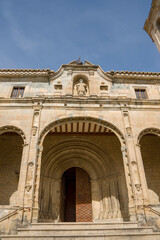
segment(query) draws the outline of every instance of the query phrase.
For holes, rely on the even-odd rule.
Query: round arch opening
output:
[[[9,131],[5,131],[5,129],[1,129],[0,133],[0,153],[1,151],[0,158],[0,205],[6,205],[17,206],[17,193],[19,181],[20,170],[22,154],[23,146],[22,146],[24,142],[23,139],[19,133],[13,131],[7,130]]]
[[[41,143],[43,140],[43,150],[41,162],[40,187],[39,190],[39,222],[55,222],[66,221],[64,196],[65,196],[64,184],[64,174],[71,169],[77,170],[82,169],[88,174],[90,181],[91,203],[90,203],[92,215],[88,221],[96,221],[114,219],[128,220],[128,197],[121,148],[121,144],[123,141],[123,137],[119,130],[111,124],[101,120],[89,118],[75,118],[65,119],[50,125],[41,133]],[[75,218],[72,219],[75,221],[82,221]]]
[[[148,189],[148,195],[150,203],[151,204],[159,204],[160,202],[160,187],[159,183],[160,173],[160,163],[159,159],[160,153],[160,143],[159,130],[155,129],[149,129],[148,131],[144,132],[139,141],[141,147],[141,151],[144,168],[145,172]]]

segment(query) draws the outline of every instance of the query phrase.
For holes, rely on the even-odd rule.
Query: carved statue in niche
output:
[[[88,93],[88,87],[84,80],[83,79],[79,79],[79,80],[74,86],[74,95],[87,95]]]

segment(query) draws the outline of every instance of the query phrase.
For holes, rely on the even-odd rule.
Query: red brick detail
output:
[[[91,222],[92,220],[92,212],[91,195],[91,186],[90,179],[88,173],[84,170],[80,168],[76,168],[76,222]]]

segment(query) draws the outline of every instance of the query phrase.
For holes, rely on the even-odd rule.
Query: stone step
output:
[[[138,222],[114,222],[104,223],[106,222],[99,223],[95,222],[97,223],[80,222],[82,223],[77,222],[73,222],[69,223],[69,222],[67,223],[32,223],[30,226],[30,228],[36,229],[40,229],[44,228],[46,229],[50,228],[55,229],[78,229],[83,229],[87,228],[92,229],[98,228],[97,229],[107,228],[116,227],[123,227],[128,228],[126,227],[133,228],[138,227]]]
[[[18,229],[18,235],[48,235],[54,235],[59,236],[64,235],[68,236],[81,235],[88,234],[86,235],[97,234],[115,234],[115,233],[120,235],[124,233],[127,234],[131,232],[134,233],[152,233],[153,231],[152,227],[146,227],[128,228],[122,227],[124,228],[114,227],[106,228],[104,227],[100,229],[101,228],[97,228],[91,229],[86,227],[85,229],[78,229],[80,228],[73,229],[71,230],[68,226],[68,229],[59,229],[45,228],[39,229],[33,228],[35,229],[29,228],[28,229],[24,228]]]
[[[135,233],[129,232],[131,233],[115,234],[94,234],[90,235],[86,234],[80,236],[76,234],[77,235],[72,236],[62,235],[61,236],[51,235],[46,236],[44,235],[39,236],[35,235],[29,236],[24,236],[18,235],[20,236],[15,235],[1,236],[0,240],[36,240],[34,239],[41,240],[159,240],[160,238],[160,233],[148,233],[144,234],[140,233]]]

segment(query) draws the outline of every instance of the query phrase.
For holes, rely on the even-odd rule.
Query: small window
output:
[[[147,94],[145,89],[135,89],[136,97],[138,99],[147,99]]]
[[[24,93],[24,89],[26,88],[23,87],[13,87],[12,94],[11,93],[11,98],[22,98]]]

